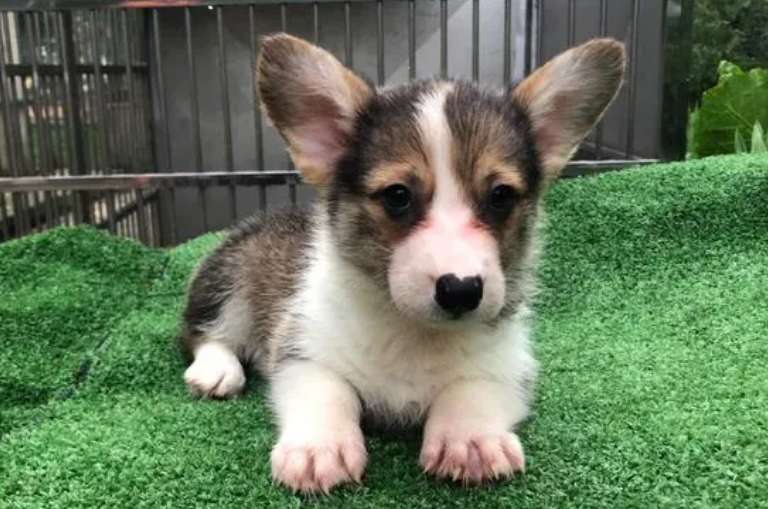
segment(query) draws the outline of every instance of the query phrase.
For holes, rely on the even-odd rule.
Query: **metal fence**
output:
[[[632,67],[620,101],[568,168],[571,175],[653,161],[661,107],[661,79],[651,80],[660,93],[641,99],[656,106],[638,112],[638,95],[649,87],[639,87],[638,51],[652,47],[651,71],[662,68],[663,29],[659,27],[666,9],[665,1],[613,0],[468,0],[236,1],[152,1],[21,0],[4,2],[0,11],[0,96],[2,111],[0,146],[0,241],[61,225],[88,223],[154,245],[170,245],[197,234],[222,227],[256,210],[299,205],[312,197],[291,166],[278,137],[261,113],[252,72],[261,33],[282,30],[296,33],[333,50],[343,62],[371,76],[380,86],[429,75],[464,77],[507,85],[525,75],[539,62],[570,45],[594,35],[612,35],[628,41]],[[647,144],[637,132],[643,121],[657,124]],[[565,23],[565,39],[548,35],[561,33]]]

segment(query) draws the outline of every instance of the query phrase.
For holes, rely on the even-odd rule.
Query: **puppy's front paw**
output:
[[[492,433],[462,433],[448,430],[444,432],[433,432],[425,437],[420,457],[420,463],[426,472],[442,478],[450,478],[455,481],[461,481],[467,484],[479,484],[485,481],[512,477],[516,471],[525,471],[524,453],[518,437],[513,433],[508,432]]]
[[[229,398],[242,392],[246,382],[244,371],[238,360],[233,356],[206,356],[200,356],[189,366],[184,375],[185,381],[192,395],[211,398]]]
[[[358,429],[345,434],[333,434],[336,436],[318,440],[281,440],[274,448],[271,455],[272,476],[275,481],[293,490],[308,493],[322,492],[328,494],[333,486],[350,482],[360,482],[366,465],[367,455],[363,440],[362,434]]]

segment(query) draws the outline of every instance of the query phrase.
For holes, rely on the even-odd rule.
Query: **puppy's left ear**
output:
[[[293,161],[307,182],[321,186],[328,182],[338,162],[348,148],[357,114],[374,94],[374,90],[363,80],[352,71],[343,66],[332,54],[299,38],[282,33],[263,38],[256,72],[261,98],[269,117],[286,142]]]
[[[595,39],[562,53],[537,70],[517,86],[513,92],[513,99],[521,105],[529,115],[535,142],[547,181],[557,177],[584,138],[598,121],[617,94],[623,79],[626,63],[624,45],[614,39]]]

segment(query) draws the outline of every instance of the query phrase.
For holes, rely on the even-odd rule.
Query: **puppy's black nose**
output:
[[[454,274],[442,275],[436,282],[435,295],[435,300],[441,308],[456,317],[466,312],[472,311],[477,308],[482,298],[483,290],[483,281],[479,276],[467,277],[460,279]]]

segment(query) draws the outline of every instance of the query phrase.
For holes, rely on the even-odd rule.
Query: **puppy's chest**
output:
[[[423,414],[440,391],[449,383],[474,371],[472,356],[453,341],[422,337],[406,328],[383,323],[379,320],[371,319],[366,327],[361,320],[341,320],[331,327],[314,327],[309,334],[304,350],[313,359],[329,367],[349,381],[359,393],[366,407],[374,413],[400,420],[411,420],[419,418]]]

